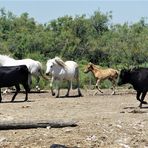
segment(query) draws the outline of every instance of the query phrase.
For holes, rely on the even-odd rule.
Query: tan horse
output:
[[[112,94],[116,94],[115,93],[116,80],[119,74],[120,73],[116,70],[111,68],[103,69],[102,68],[97,66],[92,63],[89,63],[86,67],[84,71],[85,73],[89,73],[87,72],[91,71],[96,79],[97,82],[96,83],[97,92],[94,93],[96,94],[99,90],[102,94],[103,93],[99,87],[99,83],[102,81],[107,79],[111,81],[112,82],[113,90]]]

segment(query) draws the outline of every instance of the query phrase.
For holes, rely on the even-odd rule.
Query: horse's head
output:
[[[46,66],[46,75],[50,75],[52,73],[54,65],[55,65],[55,61],[54,63],[53,59],[51,59],[47,61]]]
[[[87,63],[89,64],[85,67],[84,73],[88,73],[88,72],[93,70],[93,66],[94,64],[90,62],[91,63]]]

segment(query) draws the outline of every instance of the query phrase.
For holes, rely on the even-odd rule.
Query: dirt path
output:
[[[139,104],[135,97],[135,94],[123,91],[114,96],[110,95],[111,91],[109,90],[103,90],[105,94],[98,94],[97,96],[93,96],[93,91],[88,91],[90,92],[83,91],[84,97],[78,98],[74,97],[66,98],[61,98],[59,99],[52,97],[50,93],[43,93],[29,94],[30,102],[21,102],[24,98],[24,94],[19,94],[16,99],[17,102],[11,104],[9,101],[12,95],[3,96],[4,103],[0,103],[0,121],[11,121],[34,120],[51,120],[78,121],[78,127],[54,128],[40,128],[34,129],[12,130],[5,130],[0,131],[0,147],[5,148],[21,148],[19,147],[27,148],[48,148],[55,143],[59,144],[63,144],[70,147],[91,148],[95,148],[100,147],[104,148],[108,147],[113,148],[131,148],[129,147],[141,148],[148,147],[148,105],[144,105],[143,109],[136,108]],[[74,90],[73,94],[76,92]]]

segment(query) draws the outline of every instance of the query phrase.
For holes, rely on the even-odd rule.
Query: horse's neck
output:
[[[97,74],[95,73],[97,73],[101,70],[97,67],[95,66],[94,65],[92,70],[91,70],[94,76]]]
[[[61,76],[59,77],[63,76],[61,77],[65,76],[65,75],[67,72],[64,68],[58,65],[59,66],[56,66],[52,73],[55,77],[58,77]]]

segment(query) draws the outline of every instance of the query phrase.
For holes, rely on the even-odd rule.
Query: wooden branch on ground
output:
[[[10,121],[12,122],[8,121],[10,122],[4,121],[6,122],[0,122],[0,130],[4,130],[17,129],[22,129],[37,128],[48,128],[46,127],[54,128],[58,128],[69,127],[73,127],[77,126],[76,122],[74,121],[70,121],[66,122],[62,121],[28,121],[18,122]]]

